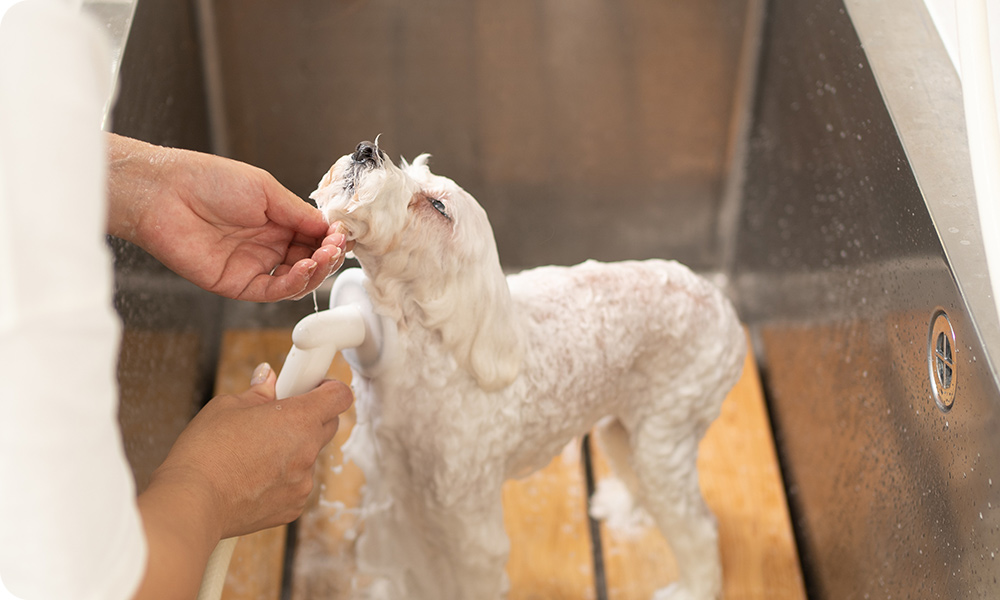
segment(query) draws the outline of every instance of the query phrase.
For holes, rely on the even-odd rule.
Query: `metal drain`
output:
[[[953,406],[957,389],[957,363],[955,356],[957,349],[956,336],[946,312],[939,308],[934,313],[931,318],[928,339],[927,359],[931,388],[934,399],[939,409],[944,412],[948,412]]]

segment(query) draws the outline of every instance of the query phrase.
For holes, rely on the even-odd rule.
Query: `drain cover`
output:
[[[944,412],[950,411],[954,403],[957,386],[957,378],[955,354],[957,350],[956,337],[946,312],[942,309],[937,309],[931,318],[927,352],[930,383],[934,399],[938,407]]]

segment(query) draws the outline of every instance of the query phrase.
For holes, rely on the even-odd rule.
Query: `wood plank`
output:
[[[592,552],[586,508],[586,491],[581,460],[581,440],[575,439],[545,468],[523,479],[506,481],[503,490],[504,520],[511,547],[507,568],[510,585],[508,600],[568,600],[594,597],[594,578]]]
[[[278,600],[281,596],[284,553],[287,527],[281,526],[260,531],[240,538],[234,550],[221,596],[222,600]]]
[[[710,428],[699,448],[699,468],[702,491],[718,520],[724,577],[724,597],[733,600],[805,600],[805,594],[798,556],[757,367],[751,351],[747,358],[742,376],[723,404],[721,415]],[[633,537],[619,533],[602,524],[602,536],[609,596],[611,600],[648,600],[656,590],[677,579],[676,565],[668,544],[652,525],[648,525]],[[609,474],[608,464],[595,443],[595,469],[599,479]]]
[[[709,430],[701,447],[700,464],[703,494],[719,520],[726,599],[759,600],[805,599],[805,590],[792,526],[758,369],[750,348],[741,378],[724,403],[720,417]]]

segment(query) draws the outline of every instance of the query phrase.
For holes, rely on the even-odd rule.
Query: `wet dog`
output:
[[[396,334],[377,367],[354,373],[358,420],[344,454],[359,465],[367,478],[363,499],[364,528],[357,546],[359,569],[374,579],[362,596],[381,599],[492,600],[502,597],[507,587],[504,569],[509,547],[502,519],[501,486],[506,479],[525,475],[546,465],[571,439],[595,427],[615,471],[670,542],[677,559],[681,579],[656,598],[715,600],[721,597],[721,572],[716,524],[700,493],[696,465],[698,444],[742,370],[746,346],[744,333],[731,304],[717,288],[678,263],[660,260],[601,263],[591,261],[572,267],[544,267],[504,277],[487,214],[473,197],[449,179],[430,173],[426,154],[397,168],[375,144],[365,142],[335,163],[312,196],[330,221],[342,220],[356,244],[354,252],[367,278],[366,288],[376,312],[395,324]]]

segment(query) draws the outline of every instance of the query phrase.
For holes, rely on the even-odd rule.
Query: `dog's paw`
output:
[[[635,502],[635,499],[621,480],[616,477],[608,477],[598,481],[595,491],[590,502],[589,513],[592,518],[604,522],[611,531],[627,539],[633,539],[639,537],[648,528],[654,525],[653,520],[645,510]]]

